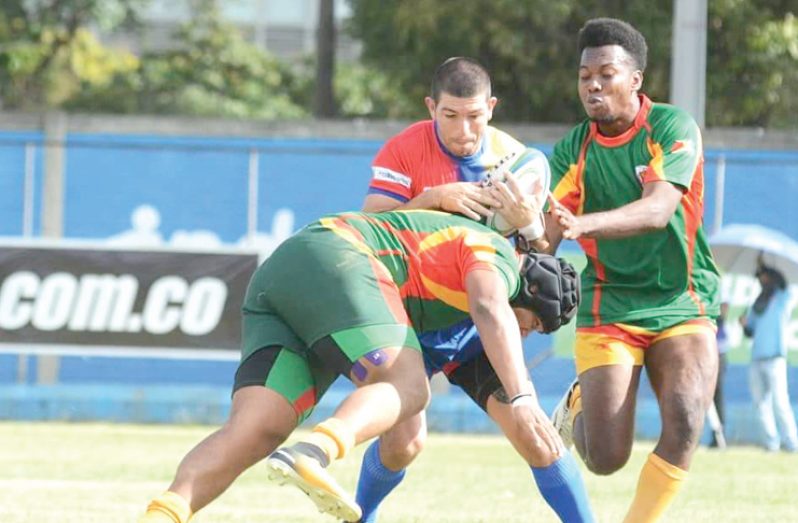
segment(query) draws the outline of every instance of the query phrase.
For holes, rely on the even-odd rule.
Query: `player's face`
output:
[[[639,105],[637,93],[642,86],[642,72],[635,68],[634,61],[622,47],[617,45],[585,48],[582,53],[579,70],[578,90],[581,101],[588,117],[600,125],[602,132],[623,131],[629,126],[636,116]]]
[[[492,116],[493,109],[497,101],[496,97],[489,97],[485,94],[466,98],[460,98],[443,92],[437,102],[429,96],[425,101],[432,119],[437,123],[439,138],[450,153],[461,157],[470,156],[479,150],[484,132]]]
[[[534,331],[539,332],[543,332],[543,327],[542,323],[536,314],[527,308],[514,307],[513,310],[517,319],[522,338]]]

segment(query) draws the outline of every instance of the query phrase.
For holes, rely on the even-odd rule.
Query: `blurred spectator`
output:
[[[717,319],[717,335],[716,335],[719,358],[718,375],[713,400],[714,404],[720,423],[720,431],[723,432],[725,425],[725,413],[723,389],[723,385],[727,364],[727,353],[729,348],[728,329],[726,323],[729,305],[726,301],[720,304],[720,314]],[[710,443],[710,447],[719,447],[717,435],[713,429],[712,439]]]
[[[750,388],[760,426],[764,437],[763,445],[767,451],[777,451],[780,447],[787,451],[798,452],[798,436],[795,419],[790,403],[788,391],[785,333],[794,302],[783,274],[777,270],[760,262],[755,275],[759,281],[762,289],[747,314],[740,318],[745,335],[752,338],[752,360],[750,370]]]

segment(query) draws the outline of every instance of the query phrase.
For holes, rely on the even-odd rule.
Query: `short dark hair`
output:
[[[600,47],[610,45],[617,45],[623,48],[630,56],[639,70],[645,71],[647,63],[647,45],[644,36],[630,24],[621,20],[610,18],[597,18],[587,21],[578,33],[578,50],[580,55],[586,47]]]
[[[459,98],[466,98],[485,93],[487,98],[491,96],[491,84],[490,77],[486,69],[473,59],[462,57],[453,57],[448,59],[436,68],[431,85],[431,97],[437,102],[443,92]]]

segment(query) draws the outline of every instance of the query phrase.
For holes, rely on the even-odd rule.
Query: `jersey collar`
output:
[[[487,128],[480,139],[480,143],[476,152],[471,155],[465,156],[457,156],[449,151],[439,137],[438,127],[437,122],[433,121],[433,127],[436,140],[441,150],[448,156],[460,164],[464,165],[468,165],[472,164],[482,156],[485,148]]]
[[[639,94],[640,104],[640,108],[635,118],[631,127],[619,135],[610,137],[600,134],[597,122],[591,122],[590,127],[590,131],[592,135],[599,144],[606,147],[616,147],[624,145],[630,141],[638,132],[644,126],[653,103],[645,94]]]

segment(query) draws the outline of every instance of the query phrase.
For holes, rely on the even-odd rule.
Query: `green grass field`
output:
[[[182,455],[215,427],[2,422],[0,426],[0,520],[4,523],[87,523],[135,522],[151,497],[166,488]],[[433,435],[401,487],[383,505],[381,523],[473,523],[552,522],[557,521],[537,492],[528,469],[499,436]],[[691,478],[665,520],[675,522],[769,522],[798,521],[794,491],[798,482],[798,455],[768,454],[757,449],[740,447],[721,452],[700,449],[694,462]],[[301,492],[272,485],[266,478],[265,469],[261,464],[248,471],[224,495],[196,516],[195,523],[268,522],[333,522],[332,518],[320,515]],[[623,471],[607,478],[584,474],[600,522],[620,522],[633,493],[641,464],[652,447],[650,442],[638,442],[630,463]],[[348,487],[354,489],[363,446],[344,462],[333,465],[333,473]]]

